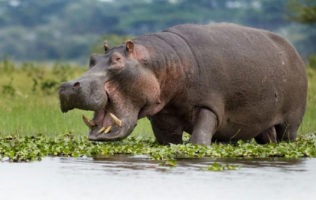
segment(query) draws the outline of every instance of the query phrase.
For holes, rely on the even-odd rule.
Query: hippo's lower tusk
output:
[[[82,118],[84,122],[89,128],[92,128],[97,125],[93,122],[93,121],[88,119],[85,115],[82,115]]]
[[[110,116],[114,122],[114,123],[120,127],[122,126],[122,121],[113,114],[111,113],[109,113]]]
[[[108,126],[104,131],[104,134],[106,134],[110,132],[112,128],[112,126]]]
[[[106,127],[102,127],[97,133],[99,135],[103,133],[106,134],[110,132],[112,128],[112,126],[108,126],[106,129]]]
[[[106,129],[107,128],[103,127],[97,132],[98,135],[104,132]]]

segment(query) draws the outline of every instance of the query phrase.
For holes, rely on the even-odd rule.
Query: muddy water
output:
[[[0,162],[0,199],[74,199],[78,200],[85,199],[103,199],[110,200],[114,199],[139,200],[161,199],[166,200],[184,200],[188,199],[203,200],[217,199],[221,200],[230,199],[254,200],[269,199],[285,200],[298,199],[311,200],[316,198],[316,159],[284,160],[220,160],[216,162],[239,165],[240,169],[232,171],[213,172],[204,169],[215,160],[188,160],[178,161],[176,167],[163,167],[145,157],[123,157],[108,158],[99,160],[87,158],[46,158],[39,162],[23,163],[16,163]]]

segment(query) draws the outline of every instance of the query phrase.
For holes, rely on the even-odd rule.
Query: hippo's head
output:
[[[94,118],[90,120],[83,116],[83,120],[90,129],[89,136],[89,140],[104,141],[119,140],[128,136],[136,125],[138,118],[153,114],[157,112],[161,109],[160,94],[160,87],[154,73],[146,67],[148,56],[147,50],[143,46],[134,44],[132,41],[127,41],[125,45],[113,48],[109,50],[103,55],[93,55],[90,59],[90,69],[78,79],[63,83],[60,87],[59,93],[61,109],[64,113],[75,108],[94,111]]]

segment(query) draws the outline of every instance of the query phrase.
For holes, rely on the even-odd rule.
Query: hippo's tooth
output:
[[[98,135],[104,132],[106,129],[107,128],[103,127],[97,132]]]
[[[108,126],[104,131],[104,134],[106,134],[110,132],[112,128],[112,126]]]
[[[82,118],[84,122],[89,128],[92,128],[97,125],[93,122],[93,121],[88,119],[85,115],[82,115]]]
[[[120,127],[122,126],[122,121],[117,117],[113,114],[111,113],[109,113],[110,116],[114,122],[114,123]]]
[[[110,132],[112,128],[112,126],[107,126],[109,127],[103,127],[96,133],[99,135],[103,133],[106,134]]]

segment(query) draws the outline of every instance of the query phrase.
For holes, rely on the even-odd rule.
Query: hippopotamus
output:
[[[92,120],[83,116],[83,120],[90,129],[88,138],[93,141],[111,141],[126,138],[133,130],[137,123],[138,119],[147,117],[150,122],[157,142],[161,144],[177,144],[182,143],[183,131],[191,135],[190,141],[194,144],[209,145],[214,141],[223,142],[235,142],[239,140],[249,141],[253,138],[260,144],[283,141],[291,141],[295,139],[305,111],[307,90],[307,82],[305,66],[301,58],[292,45],[280,36],[268,31],[227,23],[220,23],[208,25],[184,24],[171,27],[161,32],[143,35],[112,48],[105,47],[106,53],[90,56],[90,69],[77,79],[61,84],[59,91],[61,109],[64,113],[74,108],[94,111],[94,116]]]

